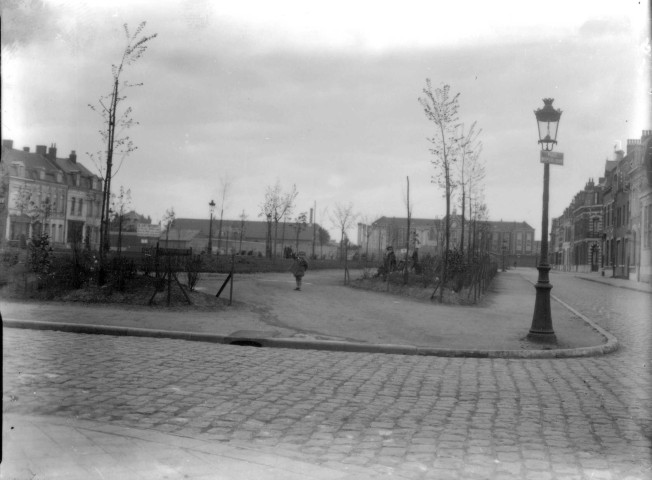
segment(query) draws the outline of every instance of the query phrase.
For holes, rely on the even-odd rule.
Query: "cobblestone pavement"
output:
[[[235,445],[255,446],[262,450],[341,469],[419,479],[652,479],[651,371],[649,362],[651,294],[627,291],[559,274],[552,275],[553,293],[616,335],[622,348],[614,354],[592,358],[529,360],[424,357],[252,348],[148,338],[99,336],[3,328],[3,412],[72,417],[159,431]]]

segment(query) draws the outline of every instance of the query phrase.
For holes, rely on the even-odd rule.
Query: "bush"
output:
[[[87,250],[81,250],[75,246],[70,255],[67,255],[58,257],[52,267],[54,279],[57,288],[64,289],[79,289],[91,282],[94,278],[99,264],[97,259],[93,253]]]
[[[128,281],[136,277],[137,269],[134,261],[130,259],[118,256],[111,259],[109,263],[109,269],[108,276],[110,284],[120,292],[124,292],[126,288],[127,279]]]
[[[200,278],[200,271],[202,267],[202,260],[201,256],[197,255],[193,255],[188,257],[186,264],[186,269],[188,284],[190,291],[194,291],[195,286]]]

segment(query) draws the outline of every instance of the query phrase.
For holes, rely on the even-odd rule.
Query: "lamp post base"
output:
[[[538,282],[535,286],[536,292],[536,298],[532,324],[526,339],[533,341],[543,343],[556,343],[556,337],[552,325],[550,301],[550,291],[553,287],[549,282],[549,278],[548,274],[551,268],[548,264],[540,264],[537,268],[539,272]]]
[[[530,341],[537,343],[552,344],[556,344],[557,342],[556,336],[554,332],[551,333],[547,332],[535,332],[531,331],[527,334],[526,338]]]

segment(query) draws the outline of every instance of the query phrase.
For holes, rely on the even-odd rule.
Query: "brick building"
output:
[[[550,233],[549,260],[554,269],[569,270],[585,272],[590,271],[598,271],[602,263],[603,244],[602,240],[603,226],[603,202],[604,178],[601,178],[597,185],[592,178],[586,184],[583,190],[577,193],[562,215],[552,219],[552,227]]]
[[[551,239],[551,262],[554,268],[584,272],[602,270],[603,274],[623,278],[629,278],[647,282],[652,282],[652,130],[643,130],[640,139],[628,139],[626,151],[616,149],[613,160],[605,161],[604,174],[596,185],[592,180],[573,199],[562,215],[552,220]]]

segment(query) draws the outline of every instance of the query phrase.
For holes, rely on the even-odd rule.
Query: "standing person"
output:
[[[386,249],[385,266],[386,272],[389,273],[395,270],[396,268],[396,257],[392,246],[388,246]]]
[[[300,291],[301,287],[302,279],[305,273],[308,268],[308,264],[305,258],[305,252],[299,252],[295,259],[294,263],[292,267],[292,273],[294,274],[296,282],[296,286],[295,290]]]

